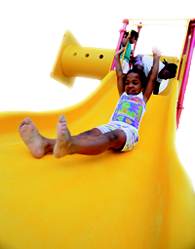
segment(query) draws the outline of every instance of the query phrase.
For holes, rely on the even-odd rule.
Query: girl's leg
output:
[[[27,146],[31,153],[35,158],[40,158],[47,154],[52,153],[53,153],[53,149],[56,141],[56,139],[50,139],[42,136],[39,132],[35,125],[30,118],[25,118],[22,122],[19,127],[19,132],[22,139]],[[78,135],[78,138],[82,138],[89,139],[93,136],[97,136],[103,133],[96,128],[94,128],[90,130],[82,133]]]
[[[98,136],[102,134],[102,133],[99,129],[95,128],[92,129],[84,132],[83,132],[77,135],[78,138],[87,138],[85,139],[90,138],[93,136]]]
[[[57,132],[57,136],[56,143],[54,147],[54,155],[57,157],[61,157],[67,154],[72,154],[77,153],[81,154],[92,155],[99,154],[109,149],[115,149],[115,150],[119,149],[123,147],[126,141],[126,137],[124,132],[120,130],[117,130],[113,131],[103,134],[100,131],[100,134],[96,136],[92,135],[84,136],[76,135],[78,136],[71,136],[71,135],[66,125],[66,123],[64,119],[60,119],[58,125]]]
[[[35,158],[40,158],[44,156],[45,154],[52,153],[53,151],[54,145],[56,141],[55,139],[49,139],[45,137],[42,136],[37,129],[30,118],[25,118],[19,127],[19,132],[22,139],[27,146],[31,153]]]

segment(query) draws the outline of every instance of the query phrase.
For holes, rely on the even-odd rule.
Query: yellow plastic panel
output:
[[[195,197],[190,183],[178,159],[174,146],[175,134],[175,115],[178,83],[172,80],[170,94],[163,96],[153,96],[149,102],[140,130],[140,140],[133,151],[125,153],[119,153],[107,152],[97,156],[70,155],[60,159],[55,159],[52,155],[48,155],[41,159],[34,159],[28,151],[18,135],[18,125],[25,116],[30,116],[40,129],[41,133],[46,136],[55,137],[55,128],[58,116],[62,113],[66,115],[71,132],[75,134],[107,122],[116,104],[118,97],[115,73],[111,72],[105,77],[96,93],[87,100],[73,108],[59,111],[36,114],[28,113],[1,113],[0,120],[0,239],[0,248],[5,249],[125,249],[195,249]]]
[[[71,32],[66,32],[64,35],[53,69],[51,75],[54,78],[66,84],[69,83],[73,83],[75,76],[79,76],[88,77],[94,78],[102,80],[107,74],[111,66],[114,55],[114,49],[105,49],[89,47],[82,47],[77,41]]]

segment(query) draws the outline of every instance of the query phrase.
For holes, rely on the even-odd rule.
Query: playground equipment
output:
[[[178,159],[174,143],[177,124],[176,120],[178,93],[185,90],[192,51],[194,47],[194,20],[189,20],[185,46],[179,64],[178,79],[173,79],[162,95],[152,97],[147,106],[147,113],[144,117],[140,131],[140,141],[132,152],[115,154],[110,152],[95,156],[72,155],[56,160],[51,154],[39,160],[32,158],[20,139],[17,130],[22,119],[27,116],[31,117],[45,136],[54,137],[56,122],[60,113],[65,113],[71,132],[76,133],[107,122],[115,106],[118,97],[115,72],[111,69],[113,62],[114,49],[82,48],[70,32],[65,34],[57,59],[52,72],[53,77],[70,84],[76,76],[87,76],[101,79],[100,88],[86,100],[80,104],[64,110],[46,113],[0,113],[0,120],[1,125],[0,134],[0,240],[0,248],[37,249],[76,249],[80,248],[91,249],[130,249],[195,249],[195,195],[191,184]],[[178,105],[181,108],[182,98]],[[171,59],[178,62],[177,58]],[[154,122],[154,116],[158,118]]]

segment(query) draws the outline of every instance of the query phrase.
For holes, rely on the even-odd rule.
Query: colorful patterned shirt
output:
[[[145,111],[145,102],[143,98],[143,94],[142,92],[137,95],[128,95],[125,91],[121,96],[118,102],[115,110],[112,116],[111,121],[119,121],[124,122],[130,125],[131,125],[137,129],[139,128],[139,125]]]

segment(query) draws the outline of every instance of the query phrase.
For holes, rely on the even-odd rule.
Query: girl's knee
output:
[[[113,131],[109,134],[109,140],[110,138],[111,142],[118,142],[116,143],[120,145],[125,143],[126,141],[126,137],[125,133],[121,130],[118,129]]]
[[[94,128],[90,130],[91,134],[92,135],[93,135],[97,136],[102,134],[103,133],[99,130],[100,129]]]

